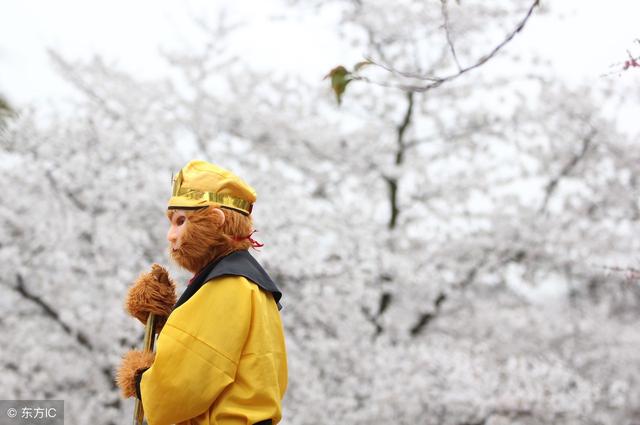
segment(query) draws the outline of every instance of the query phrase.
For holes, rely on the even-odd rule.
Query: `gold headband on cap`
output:
[[[251,213],[256,197],[256,191],[231,172],[215,165],[204,161],[191,161],[181,170],[173,181],[172,195],[169,201],[168,208],[194,208],[214,205],[232,209],[247,215]]]

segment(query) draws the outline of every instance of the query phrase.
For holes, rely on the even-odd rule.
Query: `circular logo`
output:
[[[17,410],[14,408],[9,408],[7,411],[7,416],[10,418],[15,418],[17,415]]]

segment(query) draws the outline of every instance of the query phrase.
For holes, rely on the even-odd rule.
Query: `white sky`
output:
[[[158,46],[173,47],[194,41],[192,17],[201,15],[213,20],[222,6],[228,9],[230,14],[245,22],[247,29],[235,43],[238,54],[246,55],[254,65],[284,72],[289,71],[317,81],[332,67],[341,63],[352,64],[360,60],[363,52],[353,51],[337,38],[335,27],[337,13],[328,10],[323,16],[313,13],[299,13],[292,7],[284,8],[280,0],[243,1],[213,0],[112,0],[108,2],[83,0],[3,0],[0,9],[0,91],[17,105],[70,96],[72,92],[51,66],[46,53],[46,48],[54,48],[68,58],[88,58],[97,53],[102,55],[108,63],[114,63],[134,72],[139,76],[161,76],[166,69],[158,54]],[[640,15],[640,2],[629,0],[558,0],[554,2],[543,0],[543,5],[552,5],[565,18],[552,21],[534,16],[525,30],[509,48],[537,50],[550,59],[559,77],[570,80],[583,79],[598,81],[613,63],[624,61],[627,48],[640,54],[640,45],[634,45],[633,40],[640,37],[637,19]],[[639,69],[612,78],[639,83]],[[288,23],[274,18],[284,13],[300,17],[296,22]]]
[[[2,0],[0,10],[0,89],[13,101],[19,103],[69,94],[69,89],[56,74],[47,57],[46,48],[54,48],[68,58],[88,58],[99,52],[107,61],[133,71],[139,76],[161,76],[166,66],[158,54],[158,47],[182,47],[186,44],[195,43],[193,17],[201,17],[214,22],[223,6],[234,21],[243,21],[247,30],[240,30],[235,46],[238,54],[251,57],[251,62],[259,66],[272,67],[285,71],[313,74],[313,78],[321,79],[329,65],[345,59],[352,61],[351,55],[345,56],[336,37],[332,17],[311,15],[292,24],[275,19],[283,10],[278,0],[265,0],[235,4],[230,1],[113,0],[108,2],[73,0]]]

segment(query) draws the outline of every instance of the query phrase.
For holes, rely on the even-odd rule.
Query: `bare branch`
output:
[[[496,408],[489,411],[487,415],[483,417],[473,421],[469,421],[458,423],[458,425],[486,425],[490,419],[494,416],[499,416],[506,417],[511,419],[515,419],[529,417],[533,417],[533,412],[529,409],[517,407],[512,408],[506,407]]]
[[[378,82],[374,82],[363,76],[354,76],[354,79],[386,86],[399,88],[406,91],[419,92],[425,92],[434,88],[438,87],[444,83],[454,80],[466,73],[483,65],[495,57],[518,33],[522,31],[532,15],[535,8],[539,6],[540,0],[535,0],[531,5],[523,18],[511,32],[507,35],[503,41],[496,46],[488,53],[483,56],[471,65],[459,69],[456,73],[440,77],[432,75],[426,75],[410,72],[398,70],[382,62],[369,57],[364,57],[374,65],[379,67],[389,72],[394,75],[419,80],[428,81],[429,83],[425,85],[399,84],[388,83],[382,84]]]
[[[410,333],[412,337],[419,335],[428,324],[440,313],[442,304],[447,298],[447,295],[441,291],[434,301],[434,310],[429,312],[422,313],[419,317],[415,325],[410,329]]]
[[[455,62],[459,72],[463,69],[459,62],[453,41],[451,35],[449,21],[449,17],[447,5],[447,0],[441,0],[441,8],[444,21],[443,27],[444,27],[447,43],[449,47],[450,51]]]
[[[404,162],[404,155],[406,147],[405,142],[405,135],[406,131],[410,125],[413,112],[414,101],[413,92],[407,92],[407,108],[402,123],[397,126],[397,149],[395,159],[395,163],[398,167]],[[384,175],[382,176],[387,183],[389,190],[390,206],[391,210],[390,219],[388,225],[388,229],[394,229],[397,223],[397,219],[400,211],[398,205],[398,181],[397,177],[392,177]]]
[[[24,279],[21,274],[16,274],[17,285],[13,288],[26,299],[32,302],[42,309],[45,315],[50,318],[55,322],[63,329],[65,333],[73,337],[78,343],[89,351],[93,351],[94,349],[87,336],[80,331],[75,331],[66,323],[61,319],[57,311],[43,299],[37,295],[29,291],[24,284]]]
[[[397,219],[400,211],[398,207],[397,197],[398,187],[398,183],[396,178],[386,176],[382,176],[387,183],[389,191],[390,205],[391,212],[390,213],[390,218],[388,224],[388,229],[394,229],[397,223]]]
[[[97,92],[92,85],[88,83],[81,73],[77,72],[60,54],[53,50],[49,50],[48,53],[55,65],[62,71],[63,75],[83,93],[97,105],[111,118],[115,121],[123,122],[127,127],[135,136],[139,140],[147,137],[125,114],[119,111],[106,99]]]
[[[397,141],[398,149],[396,153],[396,160],[395,158],[396,165],[400,165],[403,162],[406,145],[404,138],[406,131],[411,123],[411,120],[413,112],[414,100],[413,93],[409,92],[407,95],[407,109],[405,115],[401,124],[397,128]]]
[[[46,170],[45,175],[47,179],[57,194],[58,193],[64,193],[65,195],[71,202],[75,207],[82,211],[87,211],[87,205],[80,200],[78,198],[75,193],[71,190],[67,189],[62,189],[53,176],[50,170]]]
[[[87,336],[81,330],[75,330],[64,321],[62,319],[57,311],[48,303],[42,298],[28,290],[24,283],[24,279],[21,274],[17,274],[16,277],[17,282],[13,289],[26,299],[37,305],[43,312],[46,316],[50,318],[62,328],[65,333],[73,338],[81,346],[90,352],[95,352],[94,347]],[[103,365],[97,362],[97,358],[92,356],[93,360],[97,363],[97,367],[104,378],[109,383],[111,390],[116,390],[117,388],[113,371],[110,365]],[[119,408],[121,400],[117,399],[110,402],[111,407]]]
[[[547,185],[545,189],[546,194],[543,202],[540,208],[540,212],[544,211],[547,207],[549,200],[554,193],[560,180],[569,174],[585,156],[590,145],[598,130],[592,129],[585,137],[583,140],[581,151],[570,159],[564,166],[558,175],[551,180]]]

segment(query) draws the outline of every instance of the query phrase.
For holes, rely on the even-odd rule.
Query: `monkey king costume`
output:
[[[154,353],[130,352],[126,354],[118,372],[118,383],[125,396],[136,396],[140,399],[148,425],[191,424],[242,425],[275,425],[282,419],[281,402],[287,387],[287,360],[283,328],[279,313],[282,294],[266,272],[246,249],[238,249],[214,258],[196,273],[177,302],[173,286],[162,267],[154,265],[152,272],[141,276],[131,288],[127,305],[129,311],[144,322],[146,316],[133,312],[145,302],[147,311],[165,314]],[[240,214],[249,219],[256,196],[255,190],[231,172],[204,161],[191,161],[178,173],[168,205],[169,210],[197,211],[207,207],[225,209],[224,214]],[[157,311],[150,307],[157,304],[166,306]],[[255,243],[250,235],[240,237]]]

